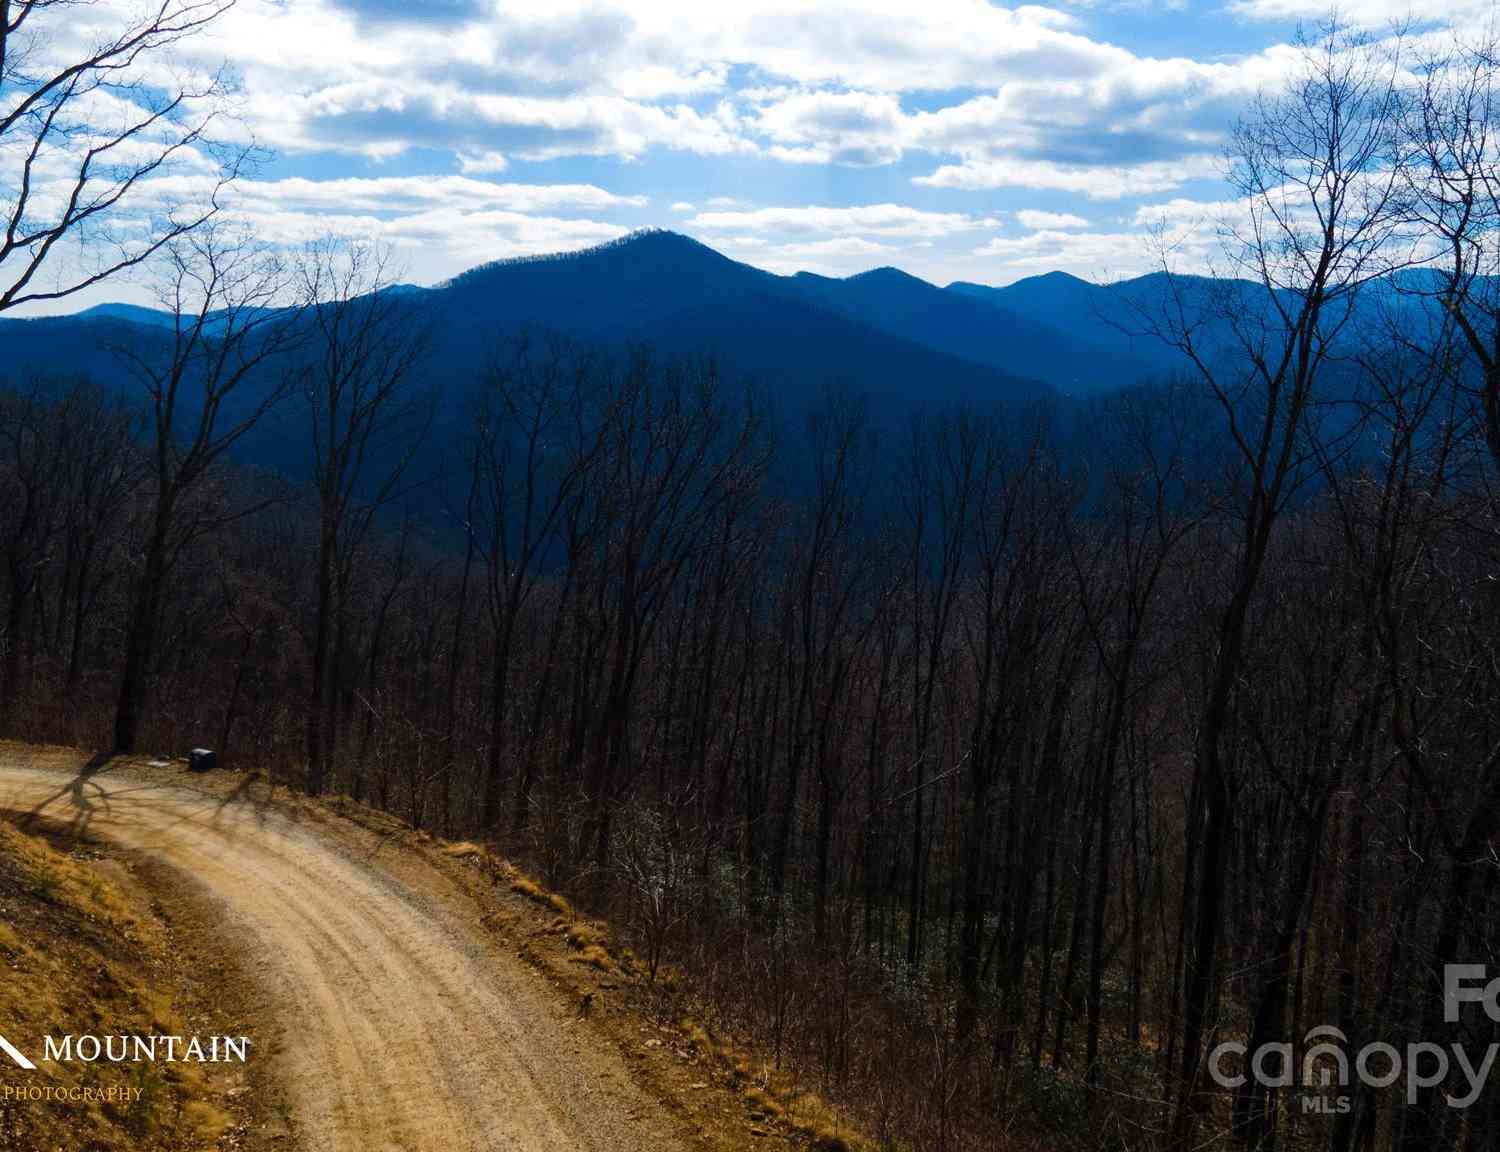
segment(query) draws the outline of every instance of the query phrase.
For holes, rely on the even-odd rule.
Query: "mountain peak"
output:
[[[1065,283],[1077,283],[1084,284],[1088,282],[1077,276],[1062,270],[1053,270],[1034,277],[1033,279],[1044,282]]]
[[[709,254],[720,259],[726,259],[713,249],[692,237],[664,228],[649,227],[634,230],[622,236],[574,253],[563,253],[562,256],[584,256],[613,251],[627,250],[635,252],[672,252]]]
[[[897,286],[908,286],[919,285],[925,287],[933,287],[925,281],[901,269],[891,266],[882,266],[848,277],[848,282],[856,283]]]
[[[1055,270],[1021,279],[1010,285],[1011,289],[1044,288],[1054,290],[1063,289],[1076,290],[1080,289],[1085,290],[1095,287],[1090,282],[1069,273],[1059,270]]]
[[[439,287],[471,283],[489,273],[530,265],[559,265],[583,262],[613,262],[623,257],[632,263],[675,264],[692,261],[731,264],[731,260],[704,244],[683,234],[660,228],[643,228],[595,245],[579,249],[504,258],[479,265],[460,274]]]
[[[997,288],[992,285],[968,281],[954,281],[946,285],[946,290],[972,295],[985,293],[1023,291],[1030,289],[1040,289],[1057,290],[1062,289],[1087,290],[1097,286],[1090,282],[1065,271],[1054,270],[1014,281],[1004,288]]]
[[[616,240],[606,242],[599,247],[639,244],[678,245],[701,248],[708,247],[699,241],[683,233],[659,226],[646,226],[631,231]]]

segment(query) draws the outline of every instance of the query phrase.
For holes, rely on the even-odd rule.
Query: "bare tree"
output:
[[[908,561],[909,625],[914,656],[910,663],[911,730],[913,734],[912,780],[907,789],[912,807],[909,873],[907,888],[907,966],[915,972],[923,961],[922,908],[925,886],[925,808],[936,694],[961,579],[972,545],[981,455],[978,450],[983,438],[971,419],[959,419],[932,432],[915,428],[904,465],[907,473],[902,489],[905,536],[910,545]]]
[[[1181,1081],[1173,1142],[1187,1148],[1209,1096],[1198,1090],[1225,908],[1227,852],[1234,832],[1233,783],[1225,747],[1253,602],[1259,589],[1274,528],[1294,493],[1317,469],[1310,443],[1319,387],[1333,347],[1352,322],[1359,288],[1403,262],[1392,143],[1399,107],[1397,58],[1329,24],[1316,41],[1303,43],[1300,72],[1285,90],[1260,97],[1235,130],[1227,177],[1246,204],[1246,221],[1225,236],[1236,279],[1220,281],[1206,293],[1189,283],[1171,279],[1169,299],[1154,329],[1183,353],[1217,405],[1232,452],[1231,495],[1240,529],[1233,572],[1218,610],[1217,639],[1198,735],[1187,847],[1193,929],[1187,954]]]
[[[219,212],[221,191],[236,175],[247,152],[218,148],[210,135],[228,87],[222,74],[200,75],[164,89],[154,73],[179,45],[200,33],[232,7],[234,0],[154,0],[142,14],[119,22],[113,10],[75,0],[0,0],[0,279],[0,312],[26,303],[62,299],[155,256]],[[190,160],[210,171],[200,197],[176,205],[159,198],[151,184]],[[111,224],[125,213],[148,226],[115,229]]]
[[[1106,401],[1100,416],[1106,529],[1069,533],[1069,557],[1078,585],[1077,599],[1086,634],[1097,660],[1106,698],[1095,789],[1099,843],[1090,916],[1090,955],[1086,1060],[1089,1083],[1098,1084],[1106,911],[1112,892],[1111,866],[1117,778],[1131,715],[1131,696],[1138,692],[1151,653],[1143,653],[1159,591],[1174,551],[1195,524],[1196,517],[1185,508],[1184,462],[1186,434],[1175,391],[1168,389],[1156,394],[1129,392]],[[1108,430],[1113,426],[1124,432],[1123,444],[1111,445]]]
[[[1424,334],[1427,359],[1451,391],[1459,417],[1468,413],[1478,426],[1491,469],[1500,469],[1500,204],[1500,140],[1495,119],[1500,111],[1500,47],[1493,38],[1475,43],[1454,42],[1421,63],[1422,86],[1403,118],[1401,171],[1408,217],[1434,245],[1433,281],[1419,282],[1415,291],[1438,301],[1440,319]],[[1477,766],[1478,790],[1471,793],[1443,777],[1438,756],[1424,737],[1424,703],[1413,685],[1417,671],[1409,640],[1396,625],[1397,611],[1388,594],[1381,637],[1394,695],[1393,730],[1404,760],[1441,834],[1440,913],[1421,982],[1424,990],[1423,1039],[1432,1039],[1452,1031],[1439,1012],[1442,966],[1455,963],[1476,919],[1482,920],[1493,883],[1494,837],[1500,833],[1500,744],[1490,732],[1468,755]],[[1423,1090],[1408,1113],[1400,1147],[1409,1152],[1453,1140],[1457,1119],[1430,1088]],[[1463,729],[1460,709],[1437,719],[1440,730],[1452,733]],[[1493,648],[1480,660],[1483,667],[1495,668]],[[1492,509],[1496,503],[1492,483],[1484,487]]]
[[[777,623],[785,645],[788,693],[793,706],[786,757],[786,790],[773,848],[772,883],[778,901],[784,891],[802,781],[807,776],[815,810],[813,841],[813,944],[820,953],[827,949],[831,854],[835,818],[850,784],[851,769],[843,762],[844,744],[841,734],[858,656],[870,634],[874,618],[864,610],[873,597],[871,585],[883,576],[870,535],[862,532],[860,521],[868,516],[873,477],[863,403],[835,390],[808,420],[808,471],[812,487],[804,514],[791,527],[788,542],[789,566]]]
[[[27,619],[47,557],[54,548],[66,493],[53,479],[68,422],[46,400],[47,389],[42,382],[33,382],[26,392],[0,400],[0,446],[11,462],[3,481],[0,520],[0,568],[8,598],[0,640],[0,720],[10,721],[19,689],[21,648]]]
[[[1437,276],[1424,291],[1438,301],[1449,333],[1432,333],[1431,347],[1440,353],[1454,336],[1478,366],[1477,394],[1486,442],[1495,465],[1500,466],[1500,292],[1500,142],[1495,121],[1500,108],[1496,86],[1500,73],[1500,48],[1492,41],[1473,45],[1457,43],[1420,63],[1421,89],[1406,105],[1401,123],[1400,173],[1404,214],[1436,248],[1431,266]]]
[[[165,340],[146,339],[119,351],[147,399],[150,448],[151,513],[134,586],[114,727],[115,751],[134,751],[144,708],[162,602],[175,554],[191,539],[228,523],[249,509],[207,511],[191,506],[191,498],[212,469],[289,391],[295,376],[279,362],[300,337],[301,309],[287,302],[291,281],[280,259],[238,234],[204,228],[179,238],[167,249],[172,273],[162,296],[175,321]]]
[[[62,529],[61,572],[67,603],[56,608],[57,621],[71,620],[64,685],[75,690],[82,674],[85,639],[106,591],[119,580],[122,566],[113,561],[123,542],[118,536],[118,525],[129,522],[143,474],[144,459],[137,440],[138,414],[125,404],[109,398],[94,386],[75,385],[60,399],[61,417],[67,431],[58,447],[57,478],[66,488]]]
[[[497,355],[479,388],[471,461],[474,497],[468,527],[470,545],[477,543],[484,560],[486,601],[494,642],[490,691],[490,726],[480,824],[488,831],[499,824],[512,647],[520,614],[538,583],[538,567],[557,544],[557,531],[603,449],[601,413],[595,407],[601,365],[593,355],[552,340],[541,346],[524,335],[506,356]]]
[[[334,730],[329,714],[335,696],[336,638],[344,634],[339,624],[354,567],[377,515],[403,492],[410,468],[431,421],[434,397],[417,376],[426,348],[423,329],[407,298],[392,289],[385,253],[367,246],[327,240],[313,246],[301,267],[301,295],[309,311],[312,348],[304,386],[311,428],[313,483],[318,497],[319,521],[315,617],[311,650],[311,684],[307,725],[307,790],[316,796],[324,790],[330,738]]]

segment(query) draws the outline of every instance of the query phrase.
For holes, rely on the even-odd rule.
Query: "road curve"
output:
[[[126,769],[59,764],[59,756],[0,749],[0,808],[61,821],[164,863],[210,900],[277,1020],[247,1022],[247,1033],[278,1036],[275,1054],[253,1051],[251,1059],[271,1059],[288,1096],[297,1143],[307,1152],[488,1152],[494,1150],[614,1152],[681,1149],[670,1121],[632,1082],[617,1051],[589,1043],[573,1014],[531,969],[487,940],[475,917],[458,912],[451,882],[420,860],[387,866],[396,849],[377,853],[298,818],[297,810],[248,801],[243,795],[215,795]]]

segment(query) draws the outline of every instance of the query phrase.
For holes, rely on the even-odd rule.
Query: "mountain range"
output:
[[[429,335],[428,372],[441,397],[436,430],[444,441],[460,434],[468,388],[505,343],[524,330],[555,333],[604,348],[650,347],[659,358],[713,356],[729,381],[750,380],[785,418],[810,409],[832,384],[865,396],[875,426],[899,427],[913,410],[941,411],[959,404],[1012,410],[1039,402],[1065,406],[1186,369],[1181,352],[1145,330],[1169,299],[1208,318],[1199,334],[1201,347],[1229,349],[1229,327],[1220,308],[1201,307],[1209,293],[1230,293],[1231,310],[1252,318],[1271,298],[1247,282],[1153,275],[1101,286],[1057,271],[999,287],[960,282],[940,287],[891,267],[839,279],[807,273],[779,275],[739,263],[688,237],[664,231],[646,231],[575,253],[483,264],[431,289],[398,284]],[[123,390],[118,347],[166,340],[171,314],[134,305],[104,304],[67,317],[0,321],[0,383],[85,376]],[[260,434],[255,463],[284,466],[285,429]],[[1391,290],[1372,296],[1422,313],[1421,295]]]
[[[783,277],[739,263],[686,236],[653,230],[581,252],[485,264],[431,289],[405,287],[432,322],[435,357],[446,377],[477,368],[498,343],[524,329],[557,332],[591,344],[650,346],[665,356],[712,354],[729,376],[755,379],[784,407],[793,410],[834,382],[870,396],[873,408],[937,407],[955,402],[1004,404],[1054,393],[1083,396],[1123,387],[1159,373],[1167,350],[1159,341],[1131,335],[1117,325],[1122,286],[1101,287],[1058,272],[997,289],[963,283],[941,288],[891,267],[841,279],[803,273]],[[171,327],[169,314],[133,305],[104,304],[67,317],[3,322],[6,373],[109,374],[119,339],[150,339],[150,330]]]
[[[1088,304],[1049,312],[1028,302],[1033,280],[979,294],[966,284],[941,288],[894,268],[880,268],[840,280],[804,272],[785,277],[739,263],[690,238],[669,232],[645,232],[573,255],[501,262],[473,269],[434,291],[444,298],[442,309],[464,318],[471,331],[504,323],[556,330],[596,342],[640,341],[665,350],[714,353],[726,368],[754,376],[776,391],[839,380],[875,397],[926,397],[928,401],[1007,399],[1049,389],[1072,395],[1093,394],[1137,382],[1159,372],[1160,349],[1133,349],[1128,338],[1092,321]],[[1080,295],[1100,294],[1100,286],[1064,276]],[[1116,299],[1106,288],[1099,303]]]

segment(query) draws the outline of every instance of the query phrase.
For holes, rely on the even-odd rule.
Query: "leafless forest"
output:
[[[1303,82],[1264,98],[1238,128],[1229,169],[1245,212],[1225,234],[1224,280],[1165,279],[1169,292],[1139,310],[1140,328],[1183,352],[1180,376],[1079,407],[942,413],[894,430],[868,418],[855,380],[833,382],[808,419],[783,420],[709,362],[604,352],[538,335],[502,345],[479,378],[441,381],[466,407],[465,436],[431,451],[434,367],[374,251],[332,244],[289,260],[200,219],[162,239],[177,326],[160,353],[122,357],[119,381],[9,378],[0,401],[0,723],[6,736],[147,753],[217,747],[228,766],[379,806],[436,835],[491,840],[629,931],[641,955],[702,995],[719,1027],[759,1044],[893,1148],[1500,1148],[1500,1090],[1453,1109],[1437,1087],[1350,1085],[1348,1111],[1308,1115],[1300,1088],[1215,1084],[1208,1055],[1222,1041],[1290,1043],[1299,1068],[1310,1028],[1337,1026],[1349,1053],[1374,1040],[1486,1049],[1500,1030],[1477,1006],[1444,1020],[1443,964],[1496,964],[1500,812],[1500,293],[1490,276],[1500,204],[1492,57],[1479,49],[1399,64],[1334,34],[1308,46]],[[246,469],[234,448],[270,412],[305,429],[307,484]]]

